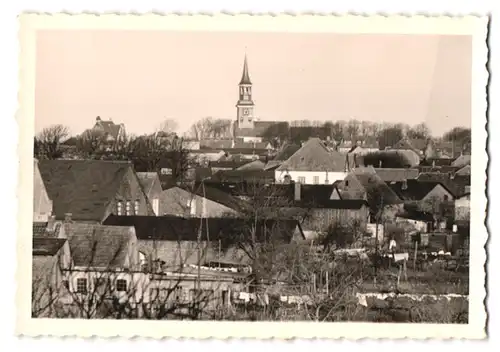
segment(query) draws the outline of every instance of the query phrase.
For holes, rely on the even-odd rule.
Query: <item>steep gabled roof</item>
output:
[[[435,172],[429,172],[427,173],[420,173],[417,179],[419,182],[423,182],[440,183],[447,189],[456,197],[461,196],[465,191],[465,187],[470,185],[470,175],[457,175],[451,176],[450,174]]]
[[[472,164],[471,163],[471,155],[467,155],[466,154],[459,156],[457,159],[452,162],[452,166],[461,167]]]
[[[401,204],[401,201],[398,196],[376,173],[373,168],[360,168],[353,171],[354,175],[366,191],[368,204],[373,211],[380,207],[380,204],[385,205],[390,205]]]
[[[67,232],[72,258],[75,266],[103,268],[111,269],[125,268],[132,263],[127,263],[127,258],[129,254],[129,245],[135,235],[134,227],[114,226],[79,223],[67,224]]]
[[[461,175],[459,176],[466,175],[471,175],[471,166],[469,165],[467,165],[456,171],[456,175]]]
[[[245,202],[227,193],[216,188],[210,187],[208,186],[200,187],[197,185],[199,187],[195,187],[194,193],[199,196],[208,199],[212,201],[223,205],[229,208],[237,211],[241,211],[249,205]]]
[[[53,202],[53,208],[57,219],[64,219],[65,213],[71,213],[74,220],[91,221],[102,221],[105,215],[107,207],[114,198],[126,174],[132,167],[131,162],[117,161],[87,160],[41,160],[38,165],[48,193]]]
[[[394,182],[388,183],[389,187],[404,201],[419,201],[423,199],[430,192],[437,186],[440,185],[447,189],[445,186],[438,182],[420,182],[417,180],[409,180],[405,182]],[[453,192],[449,192],[453,195]]]
[[[296,152],[293,155],[277,168],[278,171],[321,171],[344,172],[346,165],[346,156],[335,151],[329,152],[319,138],[311,138]]]

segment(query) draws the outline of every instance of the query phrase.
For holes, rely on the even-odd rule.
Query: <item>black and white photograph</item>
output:
[[[466,326],[472,323],[472,296],[477,297],[476,309],[484,309],[485,211],[485,118],[475,99],[476,33],[380,31],[364,32],[301,30],[299,20],[295,30],[258,30],[146,28],[71,27],[32,29],[31,94],[32,134],[25,138],[32,191],[32,232],[23,240],[30,248],[31,296],[29,320],[58,321],[88,320],[173,321],[364,323],[404,323]]]

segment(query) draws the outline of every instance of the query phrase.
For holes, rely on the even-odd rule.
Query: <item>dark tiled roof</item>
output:
[[[115,226],[106,226],[93,224],[77,223],[67,224],[67,232],[72,258],[76,266],[93,267],[110,269],[125,268],[127,258],[129,250],[129,245],[132,238],[133,228],[129,227]]]
[[[389,187],[404,201],[417,201],[421,200],[440,183],[436,182],[420,182],[417,180],[408,180],[406,183],[406,190],[403,182],[388,183]]]
[[[419,171],[418,169],[408,168],[375,168],[376,174],[384,181],[402,181],[408,179],[414,179],[418,177]]]
[[[381,203],[384,205],[390,205],[401,204],[401,201],[398,196],[375,172],[373,168],[363,168],[359,169],[355,169],[353,173],[357,179],[366,191],[368,204],[373,211],[379,208]]]
[[[231,235],[239,236],[243,228],[248,228],[253,225],[254,219],[234,218],[186,218],[171,216],[152,217],[142,216],[118,216],[112,215],[103,222],[106,224],[118,226],[134,226],[138,240],[180,241],[197,241],[200,231],[201,225],[201,240],[207,240],[207,229],[208,231],[208,240],[215,241]],[[278,229],[280,234],[285,240],[290,240],[293,233],[298,224],[297,220],[289,219],[285,220],[259,220],[255,228],[257,232],[257,239],[264,240],[265,231]]]
[[[335,151],[332,152],[328,151],[321,141],[317,138],[311,138],[296,152],[276,169],[279,171],[283,171],[287,170],[292,171],[321,171],[344,172],[346,165],[346,156]]]
[[[62,247],[66,241],[66,239],[54,238],[35,237],[33,240],[33,246],[32,251],[33,255],[48,256],[55,256]]]
[[[229,170],[227,171],[221,170],[212,175],[211,181],[218,182],[236,182],[234,183],[243,182],[274,182],[275,176],[274,171],[254,170]]]
[[[432,222],[434,219],[432,214],[427,212],[419,211],[418,210],[405,208],[406,209],[402,212],[397,214],[397,216],[406,219],[417,220],[421,221]]]
[[[446,173],[431,172],[429,173],[420,173],[417,179],[421,183],[425,182],[440,183],[447,189],[456,197],[463,195],[465,192],[465,187],[470,185],[470,175],[457,175],[453,176]]]
[[[87,220],[100,221],[104,218],[108,204],[113,200],[117,193],[121,183],[131,166],[129,162],[90,160],[41,160],[38,165],[49,196],[53,201],[53,207],[57,219],[64,219],[64,213],[72,213],[72,218],[76,220]]]
[[[296,144],[290,144],[288,143],[282,146],[282,147],[275,156],[272,160],[275,161],[285,161],[287,160],[295,153],[301,148],[301,146]]]
[[[424,159],[420,164],[420,165],[425,166],[451,166],[453,159],[447,158],[430,158],[428,159]]]

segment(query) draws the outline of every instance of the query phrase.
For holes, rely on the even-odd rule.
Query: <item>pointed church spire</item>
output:
[[[244,84],[248,84],[250,85],[252,84],[250,80],[248,69],[247,58],[246,54],[245,54],[243,70],[242,77],[240,83],[240,85]]]

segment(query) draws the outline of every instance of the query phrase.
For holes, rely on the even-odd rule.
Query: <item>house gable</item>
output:
[[[435,198],[437,198],[443,201],[452,201],[454,198],[453,194],[448,190],[441,184],[436,184],[435,187],[430,190],[422,199],[424,201],[429,200]]]
[[[222,216],[225,214],[236,214],[235,210],[227,206],[194,193],[188,191],[179,187],[173,187],[161,192],[160,198],[160,216],[168,215],[179,216],[198,216],[215,217]]]
[[[49,216],[52,215],[53,205],[43,181],[39,168],[37,159],[34,159],[34,178],[33,199],[33,203],[34,207],[33,212],[33,221],[37,222],[42,221],[48,221]]]

